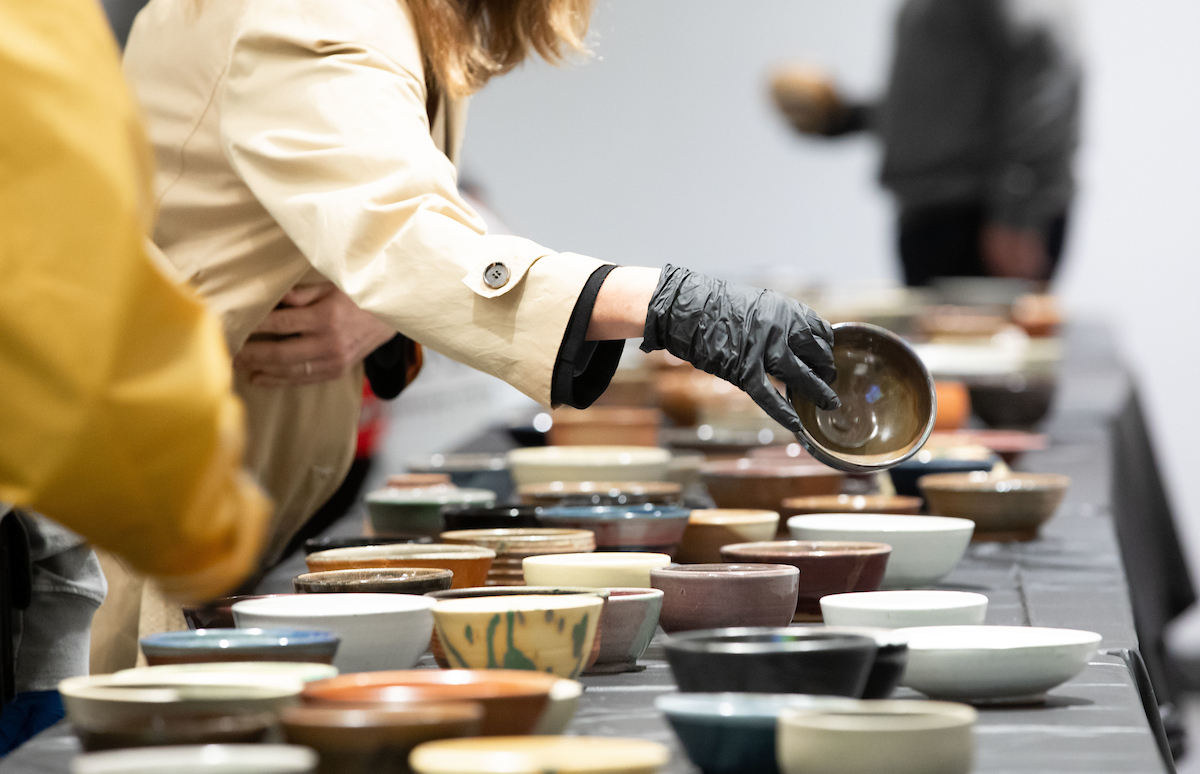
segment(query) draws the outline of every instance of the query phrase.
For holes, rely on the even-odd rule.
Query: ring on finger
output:
[[[312,376],[312,367],[310,361],[305,361],[304,365],[305,367],[305,372],[306,376]]]

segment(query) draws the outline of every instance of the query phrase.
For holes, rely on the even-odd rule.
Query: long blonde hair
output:
[[[413,16],[419,41],[426,61],[439,87],[452,97],[466,96],[478,90],[493,76],[507,72],[523,61],[533,51],[551,63],[561,61],[568,53],[585,51],[584,41],[590,20],[592,0],[406,0]]]

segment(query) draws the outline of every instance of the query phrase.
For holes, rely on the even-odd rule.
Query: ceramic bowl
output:
[[[584,553],[593,551],[596,545],[595,536],[590,530],[574,529],[540,528],[462,530],[443,532],[441,538],[445,543],[475,545],[490,549],[496,553],[487,578],[487,585],[524,585],[522,561],[525,557],[531,556],[564,553]]]
[[[680,690],[684,692],[720,692],[797,693],[859,697],[863,693],[876,657],[877,646],[874,639],[860,635],[838,634],[800,628],[765,627],[702,630],[671,635],[663,640],[668,662]]]
[[[610,588],[605,590],[610,595],[601,616],[600,629],[602,633],[598,657],[594,663],[585,670],[585,674],[611,674],[638,670],[637,660],[644,654],[650,643],[657,627],[662,607],[664,594],[659,589],[625,588]]]
[[[908,637],[897,630],[872,627],[848,626],[834,626],[814,624],[799,624],[793,628],[818,630],[829,633],[859,635],[874,639],[877,647],[876,656],[866,685],[861,696],[864,699],[887,699],[899,685],[908,659],[907,645]]]
[[[839,375],[833,386],[841,401],[841,407],[832,411],[818,410],[814,404],[788,394],[802,424],[796,438],[817,460],[840,470],[858,473],[870,473],[887,469],[914,455],[933,431],[937,410],[934,383],[929,371],[914,351],[898,336],[880,327],[862,323],[840,323],[833,326],[834,337],[833,356]],[[812,492],[793,495],[832,493]]]
[[[884,576],[891,550],[888,544],[869,542],[830,541],[774,541],[736,544],[723,547],[720,554],[725,562],[786,564],[798,568],[800,574],[797,606],[794,611],[796,620],[808,621],[821,620],[820,600],[823,596],[851,591],[872,591],[879,588]]]
[[[545,507],[574,506],[633,505],[651,504],[668,505],[678,505],[682,503],[682,484],[672,481],[638,482],[554,481],[555,482],[524,485],[517,490],[523,503]]]
[[[1041,526],[1053,516],[1063,499],[1071,478],[1056,474],[1018,473],[1003,475],[980,473],[931,475],[923,477],[918,482],[928,501],[930,512],[943,516],[971,519],[975,524],[974,539],[984,541],[1021,541],[1035,539]]]
[[[331,664],[339,647],[340,637],[330,631],[281,628],[230,628],[175,631],[152,634],[140,639],[140,646],[149,666],[217,662],[286,661]]]
[[[1009,374],[1002,377],[972,380],[969,389],[973,412],[990,427],[1023,429],[1037,426],[1050,412],[1056,391],[1056,379],[1048,376],[1029,376],[1022,374]]]
[[[535,528],[539,526],[537,515],[541,510],[533,506],[520,506],[502,505],[488,508],[455,506],[442,509],[442,522],[445,530],[461,530],[515,528]]]
[[[970,707],[958,703],[909,701],[863,701],[854,709],[787,708],[780,713],[777,731],[777,757],[782,774],[867,774],[878,772],[893,774],[968,774],[972,770],[974,753],[973,728],[978,713]]]
[[[250,674],[261,677],[300,681],[304,683],[338,676],[338,669],[330,664],[306,662],[261,662],[216,662],[151,666],[120,670],[115,673],[125,684],[150,683],[182,676],[203,675],[219,681],[222,675],[233,674]]]
[[[702,424],[698,426],[684,426],[665,429],[660,435],[666,445],[675,453],[686,452],[701,454],[708,460],[722,460],[737,459],[783,448],[782,442],[791,438],[784,438],[784,432],[781,427],[777,438],[776,431],[765,429],[738,429]],[[810,455],[804,453],[805,458],[811,459]]]
[[[293,585],[297,593],[379,593],[420,594],[451,588],[453,571],[437,568],[387,568],[353,569],[301,574],[293,578]]]
[[[943,517],[879,514],[816,514],[791,517],[787,525],[793,537],[800,540],[861,541],[884,543],[892,547],[881,586],[886,589],[917,588],[933,584],[949,573],[965,552],[974,529],[974,522],[962,519],[950,519]]]
[[[476,454],[434,454],[429,457],[407,461],[406,466],[410,471],[420,473],[437,473],[449,475],[452,484],[463,488],[488,490],[494,492],[499,501],[505,500],[513,493],[514,485],[505,454],[474,453]]]
[[[497,668],[534,670],[572,679],[581,673],[591,653],[604,601],[591,595],[515,595],[438,601],[433,610],[439,641],[453,667],[471,669]]]
[[[448,506],[459,505],[463,506],[492,507],[496,500],[496,493],[489,490],[460,488],[452,486],[398,488],[386,488],[369,492],[365,498],[371,525],[376,534],[386,536],[392,534],[417,534],[435,536],[442,531],[441,508]]]
[[[836,494],[840,492],[845,475],[825,465],[812,461],[783,461],[744,458],[706,463],[701,469],[702,477],[714,502],[720,508],[780,511],[783,500],[803,496]]]
[[[971,412],[969,393],[966,384],[960,381],[947,381],[937,380],[935,384],[937,407],[935,422],[935,433],[939,431],[953,431],[964,427],[970,416]]]
[[[658,434],[663,414],[656,408],[616,406],[597,406],[584,410],[565,407],[551,412],[552,424],[546,432],[548,443],[553,446],[588,446],[603,445],[656,447],[658,443]]]
[[[941,473],[955,473],[992,470],[998,459],[990,450],[975,446],[954,447],[956,448],[923,449],[918,454],[888,471],[897,494],[912,497],[922,497],[917,481],[925,475]]]
[[[532,733],[536,735],[558,735],[564,732],[577,712],[584,690],[583,684],[577,681],[563,678],[558,680],[551,689],[548,699],[548,704]]]
[[[357,548],[335,549],[312,554],[305,558],[309,572],[321,572],[346,569],[421,567],[447,569],[453,572],[452,588],[463,588],[484,585],[495,555],[493,551],[475,546],[438,544],[416,545],[395,544]]]
[[[666,479],[671,456],[669,451],[657,448],[636,446],[549,446],[517,449],[508,452],[508,459],[514,480],[518,486],[559,481],[661,481]]]
[[[305,555],[327,550],[342,548],[349,548],[402,543],[433,543],[433,538],[428,535],[394,535],[389,537],[373,536],[326,536],[308,539],[304,545]]]
[[[584,529],[594,532],[597,551],[659,552],[673,554],[688,524],[690,510],[673,506],[637,505],[633,506],[588,506],[551,508],[543,510],[539,520],[546,526],[564,529]]]
[[[953,446],[983,446],[998,455],[1005,463],[1012,465],[1026,453],[1047,449],[1049,442],[1048,435],[1018,430],[992,429],[975,429],[952,432],[935,432],[926,447]]]
[[[774,627],[788,625],[795,611],[800,572],[793,566],[780,564],[719,564],[672,565],[651,570],[650,581],[652,586],[664,592],[660,623],[664,631],[670,633],[706,629],[737,627]]]
[[[346,675],[306,685],[303,694],[305,704],[324,705],[351,703],[358,704],[405,704],[439,702],[477,702],[485,708],[480,733],[487,736],[531,734],[547,708],[550,694],[560,678],[547,674],[524,670],[498,669],[474,670],[452,669],[418,669]]]
[[[239,601],[289,595],[272,595],[237,595],[218,598],[201,605],[186,606],[182,608],[183,615],[190,629],[221,629],[236,628],[232,613],[232,605]]]
[[[618,552],[601,553],[565,554],[528,557],[522,562],[526,581],[531,585],[554,586],[560,585],[598,588],[617,587],[651,588],[650,573],[653,568],[662,567],[671,563],[671,556],[662,553]]]
[[[481,704],[469,702],[451,702],[388,708],[293,707],[283,711],[280,720],[286,742],[314,749],[320,757],[320,771],[341,774],[377,772],[406,771],[408,755],[416,745],[429,741],[477,735],[484,713]]]
[[[932,697],[974,702],[1019,702],[1040,701],[1046,692],[1079,674],[1094,656],[1102,638],[1098,633],[1078,630],[1015,626],[940,626],[900,630],[909,639],[909,661],[902,683]]]
[[[654,774],[669,761],[669,752],[667,746],[647,740],[606,737],[539,737],[484,738],[440,741],[427,743],[414,749],[409,763],[417,774],[544,774],[549,771],[558,774]]]
[[[154,747],[128,750],[114,750],[81,755],[71,762],[71,774],[162,774],[168,772],[177,774],[315,774],[318,761],[317,756],[312,750],[299,746],[271,744],[267,745],[213,744],[215,745]]]
[[[713,563],[723,561],[720,552],[722,547],[731,544],[771,540],[776,534],[780,518],[779,513],[772,511],[725,509],[692,510],[682,541],[676,553],[677,560],[682,563]]]
[[[251,744],[264,742],[270,731],[277,725],[278,719],[274,713],[267,712],[254,714],[221,714],[186,716],[151,716],[147,718],[126,719],[93,726],[74,721],[72,727],[84,752],[142,747],[215,744]]]
[[[655,700],[655,707],[664,714],[692,762],[706,774],[779,774],[776,759],[776,726],[780,712],[788,707],[832,709],[857,707],[857,701],[853,699],[784,694],[726,693],[682,693],[662,695]]]
[[[407,668],[413,666],[428,646],[433,626],[431,610],[435,601],[427,597],[403,594],[301,594],[288,597],[238,602],[233,608],[235,620],[243,627],[267,627],[290,626],[333,631],[342,638],[333,663],[343,673]]]
[[[923,503],[921,497],[898,495],[863,495],[840,494],[832,495],[792,498],[783,501],[780,513],[789,518],[794,515],[822,513],[875,513],[915,515],[919,513]]]
[[[446,486],[453,485],[451,478],[447,473],[424,473],[408,472],[410,473],[392,474],[386,478],[385,487],[394,489],[409,488],[420,488],[436,486]]]
[[[895,629],[910,627],[983,624],[988,606],[988,598],[981,594],[969,592],[933,590],[898,591],[897,590],[835,594],[823,597],[819,602],[826,622],[834,626],[859,626]]]

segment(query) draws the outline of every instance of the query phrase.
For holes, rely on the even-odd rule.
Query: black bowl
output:
[[[726,692],[793,693],[862,697],[878,651],[875,639],[865,636],[781,627],[748,627],[701,630],[667,636],[662,643],[680,692]]]
[[[509,505],[490,507],[458,506],[445,506],[440,510],[445,531],[458,530],[521,528],[539,528],[538,518],[541,508],[533,506],[520,506]]]
[[[1018,374],[994,381],[972,383],[968,385],[972,410],[984,423],[993,428],[1029,429],[1039,424],[1050,411],[1056,388],[1055,380],[1047,378],[1028,378]]]
[[[872,638],[876,641],[877,649],[875,660],[861,698],[866,699],[887,699],[899,684],[908,659],[908,651],[907,638],[896,634],[895,630],[867,627],[827,627],[820,624],[801,624],[792,626],[800,630],[823,631],[830,633],[858,635]]]
[[[893,468],[889,472],[897,495],[924,497],[917,483],[922,476],[938,473],[962,473],[978,471],[990,471],[998,460],[994,455],[985,459],[967,459],[935,458],[927,460],[921,460],[919,455]]]
[[[393,534],[386,537],[374,536],[337,536],[312,538],[306,541],[304,547],[306,556],[313,553],[332,549],[406,543],[433,543],[432,537],[425,535],[417,535]]]

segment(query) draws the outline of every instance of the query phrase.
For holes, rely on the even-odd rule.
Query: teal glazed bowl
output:
[[[441,510],[448,506],[464,506],[491,507],[495,504],[496,494],[490,490],[474,489],[462,489],[452,486],[438,486],[405,488],[386,488],[369,492],[365,498],[371,525],[377,534],[383,536],[401,535],[438,536],[443,528]]]
[[[254,661],[332,663],[341,638],[333,632],[313,630],[245,628],[187,630],[157,633],[141,638],[140,644],[149,666],[221,662],[250,662]]]
[[[544,527],[583,529],[592,531],[595,535],[597,551],[618,551],[664,553],[673,556],[687,526],[691,510],[673,506],[645,504],[618,506],[581,506],[544,509],[538,519]]]

